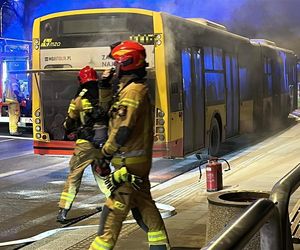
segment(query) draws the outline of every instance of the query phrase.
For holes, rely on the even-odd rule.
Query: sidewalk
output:
[[[224,190],[270,191],[276,182],[297,165],[300,161],[300,122],[296,125],[257,144],[225,157],[230,164],[231,170],[224,173],[223,178]],[[210,193],[206,192],[205,181],[205,174],[199,182],[199,172],[197,168],[151,189],[153,196],[156,202],[172,206],[176,209],[176,215],[164,220],[169,236],[171,245],[173,250],[194,250],[199,249],[205,245],[206,228],[208,209],[207,197]],[[97,225],[92,227],[60,232],[42,240],[38,241],[23,248],[27,250],[44,250],[87,249],[95,237],[98,229],[99,218],[99,214],[90,218],[75,225],[75,226],[86,225]],[[134,224],[125,224],[121,232],[119,239],[115,248],[117,250],[148,250],[146,234]],[[300,197],[300,188],[292,195],[290,203],[290,208],[292,208]],[[300,249],[299,245],[294,249]]]

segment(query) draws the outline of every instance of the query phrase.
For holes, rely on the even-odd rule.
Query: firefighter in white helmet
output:
[[[130,209],[132,209],[141,215],[138,222],[147,233],[148,237],[149,246],[151,250],[164,250],[169,249],[169,243],[167,234],[164,223],[158,210],[151,196],[149,177],[152,161],[153,133],[153,121],[152,106],[150,101],[149,92],[145,77],[146,75],[145,48],[139,43],[132,41],[125,41],[112,47],[111,56],[115,61],[116,67],[116,75],[119,79],[119,83],[113,104],[109,112],[110,117],[109,124],[109,136],[101,151],[101,159],[103,168],[107,167],[111,161],[116,170],[106,178],[107,187],[111,190],[111,195],[107,200],[102,210],[98,235],[90,246],[90,250],[106,250],[113,249],[115,245],[123,223]]]

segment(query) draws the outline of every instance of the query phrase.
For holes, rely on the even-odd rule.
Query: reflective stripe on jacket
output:
[[[109,135],[107,142],[103,145],[103,152],[112,155],[117,152],[126,154],[129,152],[138,152],[141,157],[140,152],[144,152],[144,155],[151,157],[152,153],[153,135],[153,120],[152,109],[147,86],[143,80],[135,81],[129,84],[122,89],[122,78],[120,83],[121,90],[119,93],[118,99],[112,106],[110,110]],[[116,138],[118,131],[122,127],[128,127],[130,134],[123,145],[118,145]]]

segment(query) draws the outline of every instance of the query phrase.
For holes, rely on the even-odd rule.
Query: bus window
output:
[[[239,102],[239,88],[238,69],[238,61],[236,56],[234,56],[230,59],[232,59],[232,74],[233,92],[233,117],[234,123],[233,127],[234,129],[234,133],[238,133],[239,127],[239,111],[240,113],[239,107],[240,109]]]
[[[222,61],[223,54],[222,49],[218,48],[204,47],[204,60],[205,70],[223,70],[223,59]]]
[[[195,135],[198,135],[193,137],[194,141],[194,149],[204,147],[204,132],[205,112],[204,97],[203,84],[203,73],[201,55],[201,50],[196,50],[198,51],[195,51],[193,55],[194,55],[194,76],[195,80],[194,101],[194,107],[195,111],[193,114],[194,130],[193,130]]]
[[[223,69],[222,60],[223,55],[222,54],[222,49],[208,47],[204,47],[204,54],[205,76],[206,98],[206,103],[209,105],[218,104],[223,103],[225,100],[225,85],[224,72],[219,71]]]
[[[229,137],[234,135],[238,133],[239,115],[239,95],[238,76],[237,57],[229,54],[227,54],[225,58],[226,66],[226,91],[227,89],[226,96],[226,106],[227,110],[226,115],[226,136]]]
[[[113,43],[124,40],[129,40],[130,36],[145,34],[153,34],[153,24],[152,17],[138,14],[126,13],[103,13],[99,14],[84,14],[59,17],[47,20],[41,22],[41,41],[44,42],[41,46],[42,49],[65,48],[103,46],[107,46]],[[136,25],[136,20],[138,20],[139,25]]]
[[[219,104],[224,102],[225,100],[225,87],[224,74],[222,73],[212,73],[208,72],[210,73],[205,73],[205,77],[206,95],[206,101],[208,105]]]
[[[213,70],[213,59],[212,48],[210,47],[204,47],[204,64],[205,70]]]
[[[75,96],[78,86],[77,76],[76,72],[58,72],[52,73],[48,72],[43,74],[41,80],[41,96],[43,101],[42,106],[45,111],[44,117],[44,121],[45,131],[49,132],[50,139],[59,140],[64,140],[64,130],[62,125],[66,116],[69,104],[71,99]],[[53,75],[57,76],[54,79]]]
[[[192,105],[192,101],[191,82],[191,54],[189,50],[183,50],[182,53],[182,73],[183,83],[184,95],[185,95],[184,99],[185,105],[184,105],[186,110],[190,110],[190,109]]]
[[[217,48],[213,48],[213,52],[214,66],[214,70],[223,70],[222,54],[222,49]]]
[[[191,64],[192,57],[191,56],[191,51],[190,49],[186,49],[182,51],[182,71],[183,89],[184,99],[183,97],[184,107],[184,111],[183,115],[184,121],[184,152],[189,152],[193,150],[193,116],[195,112],[194,113],[193,100],[193,92]]]

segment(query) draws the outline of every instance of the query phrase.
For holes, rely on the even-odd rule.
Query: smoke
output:
[[[116,0],[112,1],[88,0],[62,0],[58,2],[54,0],[24,0],[26,6],[24,14],[27,17],[24,26],[26,31],[25,36],[26,39],[31,39],[31,29],[34,19],[40,16],[55,12],[78,9],[97,8],[140,8],[163,12],[187,18],[201,17],[225,25],[229,31],[251,38],[264,38],[275,42],[279,46],[291,49],[295,51],[300,55],[300,43],[298,42],[300,37],[300,10],[300,0],[159,0]]]
[[[237,33],[250,38],[262,38],[270,40],[276,43],[278,46],[294,50],[300,56],[300,46],[298,43],[300,35],[300,30],[299,26],[300,14],[298,10],[300,7],[300,1],[296,0],[272,0],[274,1],[266,0],[250,0],[244,2],[237,11],[226,24],[227,26],[232,32]]]

